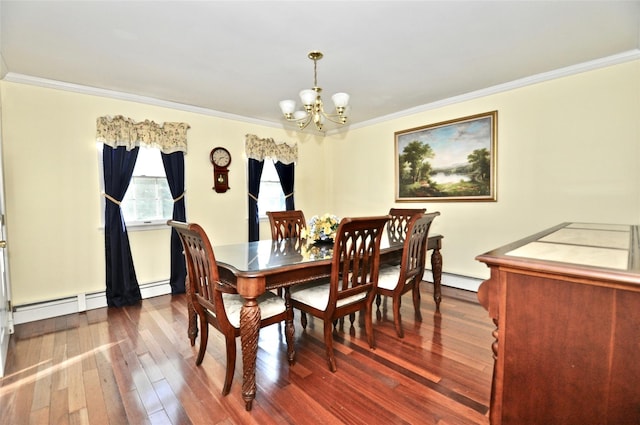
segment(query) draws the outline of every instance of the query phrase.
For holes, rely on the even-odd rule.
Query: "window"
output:
[[[261,176],[260,189],[258,199],[258,209],[259,217],[266,217],[266,211],[281,211],[286,209],[285,199],[277,172],[273,161],[266,159],[264,163],[263,171]]]
[[[141,146],[139,151],[131,181],[121,205],[126,225],[131,228],[154,228],[158,225],[165,225],[167,220],[172,217],[173,207],[173,200],[168,185],[159,149]],[[104,193],[102,143],[97,144],[101,191]],[[101,197],[102,205],[101,209],[102,221],[104,226],[104,197]]]
[[[168,185],[162,161],[160,151],[156,148],[140,146],[138,155],[130,184],[121,205],[124,218],[127,225],[151,224],[160,222],[163,224],[172,217],[173,201]]]

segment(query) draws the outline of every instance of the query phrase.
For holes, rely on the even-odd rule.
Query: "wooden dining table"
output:
[[[308,244],[297,239],[285,239],[279,242],[268,240],[213,246],[221,281],[233,286],[245,300],[240,317],[240,333],[243,364],[243,375],[242,392],[246,410],[250,411],[256,392],[255,374],[261,314],[256,299],[266,291],[296,285],[330,276],[333,245],[324,246],[315,244]],[[440,252],[443,237],[439,235],[431,235],[428,240],[428,250],[432,251],[431,260],[434,288],[434,301],[439,305],[441,297],[442,256]],[[400,261],[403,245],[402,241],[390,241],[385,233],[381,242],[381,265]],[[190,318],[189,335],[197,334],[195,316]],[[285,331],[293,335],[293,322],[286,324]],[[295,353],[291,353],[290,362],[293,364]]]

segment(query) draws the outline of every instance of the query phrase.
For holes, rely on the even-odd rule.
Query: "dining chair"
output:
[[[209,239],[202,227],[197,224],[180,222],[170,220],[166,223],[177,231],[183,246],[187,269],[186,290],[189,307],[194,309],[200,321],[201,327],[200,344],[196,364],[201,365],[207,348],[209,323],[224,335],[226,347],[226,372],[222,395],[225,396],[229,393],[234,374],[236,361],[236,339],[240,334],[240,314],[244,300],[233,287],[220,281],[215,255]],[[285,307],[285,300],[266,290],[257,300],[261,311],[260,328],[283,321],[292,321],[292,310]],[[295,357],[293,342],[293,333],[285,332],[289,363],[293,365]],[[190,345],[194,345],[193,338]]]
[[[419,286],[424,274],[429,231],[435,217],[439,215],[439,211],[427,214],[421,213],[412,216],[407,223],[407,232],[404,241],[400,265],[385,266],[380,269],[376,297],[376,303],[378,314],[382,295],[392,299],[394,324],[398,337],[403,339],[404,335],[401,320],[400,308],[402,295],[412,290],[413,302],[416,318],[421,321],[420,304],[420,290]]]
[[[389,213],[391,218],[387,224],[387,234],[390,243],[403,243],[407,234],[407,229],[409,221],[415,215],[427,212],[425,208],[390,208]]]
[[[294,243],[296,248],[300,248],[302,229],[306,228],[306,223],[304,214],[302,210],[287,210],[283,211],[267,211],[266,214],[268,216],[270,224],[270,228],[273,242],[279,242],[285,239],[297,239]],[[276,292],[280,296],[282,296],[282,288],[278,288]]]
[[[272,240],[277,241],[288,238],[300,238],[302,229],[307,227],[303,211],[299,210],[288,210],[286,211],[267,211],[266,213],[269,219],[272,237]]]
[[[334,322],[343,317],[364,310],[365,330],[370,347],[375,349],[375,341],[372,324],[372,307],[376,292],[379,268],[381,235],[389,216],[343,218],[338,228],[334,246],[329,280],[322,284],[314,283],[291,287],[291,306],[323,320],[325,347],[329,368],[333,373],[337,370],[333,347],[333,330]]]

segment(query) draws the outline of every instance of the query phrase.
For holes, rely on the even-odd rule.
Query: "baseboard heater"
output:
[[[22,305],[13,307],[13,321],[14,325],[55,317],[71,314],[104,307],[107,307],[106,296],[105,291],[90,293],[82,293],[75,296],[41,302]],[[168,280],[164,281],[154,282],[144,284],[140,284],[140,291],[143,299],[171,293],[171,288]]]
[[[14,325],[86,311],[107,306],[105,291],[91,293],[81,293],[76,296],[17,306],[13,309],[13,321]],[[443,285],[455,288],[476,292],[483,280],[464,276],[446,273],[443,273],[442,280]],[[139,285],[142,297],[144,299],[171,293],[170,285],[168,280],[143,284]],[[430,279],[430,271],[426,270],[425,279]]]

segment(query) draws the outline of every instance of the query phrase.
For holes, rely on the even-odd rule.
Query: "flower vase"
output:
[[[334,244],[334,240],[332,239],[326,238],[324,239],[318,239],[314,241],[314,245],[321,246],[330,246]]]

